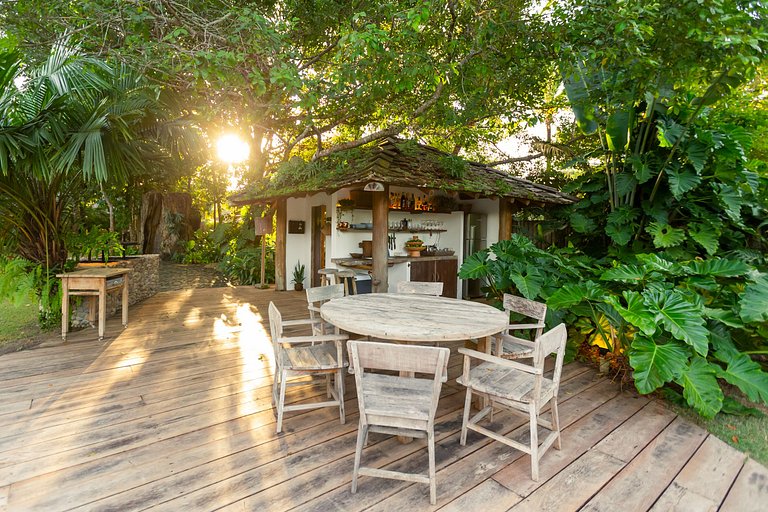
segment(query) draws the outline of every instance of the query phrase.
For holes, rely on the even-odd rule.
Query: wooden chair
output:
[[[528,358],[535,356],[535,341],[542,333],[545,326],[545,320],[547,308],[545,304],[508,294],[503,295],[503,306],[507,315],[514,313],[533,319],[536,323],[521,323],[509,324],[506,330],[496,337],[495,355],[508,359]],[[525,331],[529,331],[528,340],[511,334],[512,331]]]
[[[336,328],[323,320],[320,316],[320,308],[322,304],[332,299],[337,298],[344,297],[345,292],[343,283],[331,285],[309,288],[306,291],[307,301],[313,335],[323,335],[333,333],[338,333]]]
[[[344,335],[302,336],[284,337],[282,316],[274,303],[269,303],[269,322],[274,351],[275,368],[273,381],[272,400],[277,409],[277,433],[281,433],[284,412],[324,407],[339,407],[340,422],[345,423],[343,370],[347,365],[343,357],[343,343],[348,337]],[[330,379],[326,379],[327,395],[334,400],[293,405],[285,405],[286,388],[290,385],[306,385],[304,381],[292,383],[287,382],[289,378],[317,374],[335,374],[333,387]]]
[[[464,354],[463,374],[456,381],[467,387],[460,443],[466,445],[467,430],[473,430],[529,454],[531,458],[531,474],[534,481],[539,480],[539,461],[548,448],[554,444],[559,451],[561,447],[557,399],[567,337],[565,325],[561,324],[539,337],[533,367],[469,349],[460,348],[459,352]],[[499,406],[529,418],[530,444],[526,445],[478,425],[479,421],[493,412],[493,406]],[[488,400],[488,405],[470,419],[469,415],[473,393]],[[556,360],[553,378],[544,378],[544,364],[546,356],[556,351]],[[551,422],[541,418],[541,410],[550,401]],[[551,432],[539,443],[538,436],[539,424]],[[474,368],[470,366],[470,358],[480,359],[482,363]]]
[[[429,282],[407,281],[401,281],[397,283],[397,293],[404,293],[439,296],[442,295],[444,282]]]
[[[430,484],[430,503],[435,505],[436,498],[434,420],[442,383],[447,380],[447,366],[450,353],[449,348],[440,348],[349,340],[347,344],[356,382],[360,416],[352,482],[352,493],[357,492],[358,475],[395,479]],[[369,467],[361,467],[361,454],[369,432],[427,438],[429,466],[428,474],[406,473]],[[406,373],[429,374],[432,378],[420,378],[372,373],[368,370],[390,370]]]
[[[343,283],[344,287],[344,291],[345,295],[357,295],[356,278],[355,280],[356,273],[352,270],[339,270],[336,274],[336,283]]]

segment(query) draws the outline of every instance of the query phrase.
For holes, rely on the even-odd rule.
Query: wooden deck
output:
[[[428,486],[362,477],[358,494],[349,493],[358,414],[353,379],[347,378],[347,423],[340,426],[335,408],[287,414],[282,435],[275,436],[275,417],[270,402],[271,350],[265,318],[268,301],[274,300],[288,319],[305,316],[304,294],[241,287],[161,293],[131,309],[128,329],[122,330],[117,317],[108,320],[105,343],[97,342],[95,329],[73,333],[68,343],[0,356],[0,511],[252,510],[430,510],[458,511],[549,510],[732,510],[741,512],[768,509],[768,470],[649,399],[624,391],[580,364],[566,365],[561,395],[562,451],[550,450],[542,461],[540,483],[530,481],[529,457],[471,432],[464,448],[458,442],[464,391],[453,379],[460,373],[461,359],[452,357],[451,379],[443,388],[436,428],[438,506],[429,507]],[[390,437],[373,435],[363,457],[366,463],[403,471],[427,466],[423,440],[404,445]],[[524,433],[527,428],[519,418],[498,414],[495,429]],[[293,390],[293,401],[316,398],[322,386],[308,386]]]

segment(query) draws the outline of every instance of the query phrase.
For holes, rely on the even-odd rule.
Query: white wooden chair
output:
[[[306,289],[306,294],[309,313],[313,335],[321,335],[339,332],[336,328],[322,319],[320,315],[320,308],[322,304],[332,299],[344,297],[345,293],[343,284],[335,284]]]
[[[401,281],[397,283],[397,293],[406,293],[438,296],[442,295],[444,282],[429,282],[407,281]]]
[[[434,420],[442,383],[447,380],[447,366],[450,353],[449,348],[442,348],[349,340],[347,344],[356,382],[360,416],[352,482],[352,493],[357,492],[358,475],[395,479],[430,484],[430,503],[435,505],[436,498]],[[361,454],[369,432],[427,438],[429,466],[428,474],[406,473],[369,467],[361,467]],[[430,374],[431,378],[400,376],[372,373],[368,370],[393,370],[403,373]]]
[[[352,270],[340,270],[335,274],[337,283],[343,283],[345,295],[357,295],[356,278],[355,280],[356,273]]]
[[[561,447],[557,399],[567,337],[566,326],[561,324],[539,337],[536,347],[535,364],[531,366],[472,350],[460,348],[459,352],[464,354],[463,374],[456,381],[467,387],[460,443],[466,445],[467,430],[473,430],[531,455],[532,480],[539,481],[539,461],[548,448],[554,444],[559,451]],[[530,444],[526,445],[480,426],[478,422],[487,415],[492,414],[495,405],[529,418]],[[488,400],[488,405],[470,419],[470,408],[473,393]],[[554,373],[551,379],[543,377],[545,357],[553,352],[557,353]],[[542,408],[551,402],[551,421],[544,420],[541,416]],[[550,431],[540,443],[538,439],[539,424]],[[470,358],[480,359],[482,363],[471,369],[470,365]]]
[[[545,304],[508,294],[503,295],[503,306],[508,316],[514,313],[533,319],[534,323],[521,323],[509,324],[503,333],[496,336],[495,355],[508,359],[530,358],[535,356],[535,341],[542,333],[545,326],[545,320],[547,308]],[[513,335],[513,331],[528,331],[528,339]]]
[[[282,316],[274,303],[269,303],[269,320],[274,352],[275,369],[273,380],[272,400],[277,409],[277,433],[281,433],[284,412],[324,407],[339,407],[340,422],[345,423],[343,369],[348,365],[343,356],[343,342],[347,339],[346,335],[301,336],[287,337],[283,335],[283,325]],[[326,380],[327,397],[333,400],[292,405],[285,405],[286,387],[292,385],[306,385],[305,381],[288,383],[289,378],[317,374],[335,374],[333,387],[330,378]]]

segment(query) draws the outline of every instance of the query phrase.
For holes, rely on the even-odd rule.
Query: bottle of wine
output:
[[[404,193],[402,193],[400,199],[400,208],[401,210],[405,210],[407,206],[406,207],[406,203],[407,201]]]

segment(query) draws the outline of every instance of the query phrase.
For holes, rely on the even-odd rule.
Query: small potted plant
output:
[[[292,281],[294,284],[294,291],[303,291],[303,284],[305,277],[305,266],[299,262],[297,262],[293,270],[293,277]]]
[[[425,247],[422,240],[418,238],[415,234],[413,237],[405,242],[405,249],[410,257],[419,257],[421,252]]]

